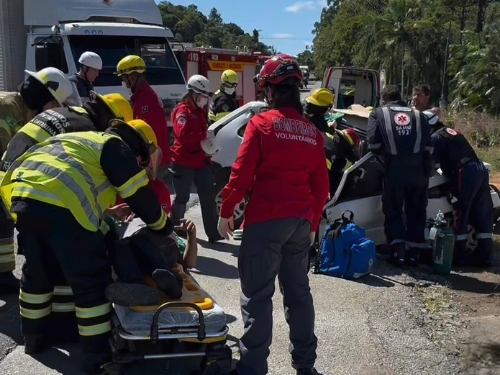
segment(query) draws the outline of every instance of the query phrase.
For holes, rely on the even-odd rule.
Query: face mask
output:
[[[132,93],[131,89],[127,87],[126,83],[125,82],[121,82],[123,83],[121,84],[124,89],[126,90],[129,95],[133,94]]]
[[[235,92],[235,88],[229,88],[225,87],[224,90],[225,93],[229,95],[231,95]]]
[[[200,97],[197,101],[197,106],[200,108],[204,108],[208,103],[208,98],[204,97]]]

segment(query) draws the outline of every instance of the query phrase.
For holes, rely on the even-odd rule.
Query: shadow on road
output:
[[[79,344],[72,344],[59,347],[55,347],[48,350],[41,354],[33,355],[32,358],[38,361],[46,367],[54,370],[63,375],[73,375],[82,374],[84,373],[80,370],[83,358],[82,353],[78,345]]]
[[[23,344],[23,341],[20,329],[20,323],[19,306],[18,293],[13,294],[0,294],[0,333],[12,339],[16,344],[21,345]]]
[[[230,253],[234,255],[238,253],[239,249],[239,245],[234,244],[225,242],[221,242],[211,243],[207,241],[202,239],[198,239],[198,244],[204,248],[209,249],[215,250],[221,252]]]
[[[231,265],[229,265],[217,259],[204,257],[205,256],[198,256],[196,269],[203,275],[211,276],[228,279],[238,279],[239,277],[237,268]]]

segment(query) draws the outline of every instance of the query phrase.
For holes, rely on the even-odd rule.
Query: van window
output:
[[[131,54],[140,55],[144,60],[147,66],[146,73],[146,77],[150,85],[162,85],[185,84],[185,80],[182,72],[178,65],[173,52],[170,47],[166,38],[156,37],[118,36],[94,35],[87,35],[85,36],[69,36],[69,40],[75,62],[78,68],[79,65],[78,60],[81,54],[86,51],[91,51],[96,53],[103,59],[103,69],[94,83],[94,86],[117,86],[121,85],[121,79],[115,75],[117,63],[124,57]]]
[[[66,58],[64,52],[62,39],[59,37],[51,36],[49,37],[37,37],[34,42],[35,54],[35,67],[36,71],[49,67],[54,67],[65,73],[68,73],[68,68]]]

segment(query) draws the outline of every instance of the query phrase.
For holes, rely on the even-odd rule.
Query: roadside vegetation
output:
[[[500,0],[422,0],[418,1],[400,0],[328,0],[320,21],[315,24],[313,32],[315,34],[313,51],[305,51],[298,58],[314,59],[316,73],[320,78],[326,66],[357,66],[380,70],[385,69],[388,84],[396,84],[403,88],[404,97],[409,98],[413,86],[424,83],[431,85],[431,102],[437,106],[442,98],[448,103],[446,122],[457,130],[466,134],[477,149],[481,158],[492,165],[494,173],[500,172],[500,49]]]
[[[244,31],[241,27],[234,23],[225,23],[216,8],[213,7],[209,15],[205,15],[193,4],[188,6],[176,5],[168,1],[163,1],[158,4],[163,20],[164,26],[169,27],[175,36],[175,41],[186,43],[191,43],[195,46],[199,46],[217,48],[224,48],[260,51],[265,55],[269,55],[277,52],[273,47],[265,44],[260,41],[259,30],[254,29],[251,34]]]

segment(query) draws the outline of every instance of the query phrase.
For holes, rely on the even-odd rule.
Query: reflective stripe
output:
[[[456,241],[462,241],[467,240],[468,235],[466,234],[460,234],[462,235],[457,235],[456,237]]]
[[[55,286],[54,289],[53,295],[62,295],[66,296],[69,295],[73,295],[73,292],[70,286]]]
[[[326,159],[326,161],[327,169],[330,170],[332,165],[332,162],[328,159]]]
[[[15,251],[15,247],[14,243],[10,243],[12,244],[0,245],[0,254],[8,254]]]
[[[97,228],[100,226],[100,217],[103,215],[98,206],[96,204],[98,215],[94,210],[84,191],[78,183],[69,175],[62,170],[52,165],[49,165],[44,162],[25,160],[19,167],[33,170],[37,170],[44,174],[59,180],[70,189],[76,195],[80,202],[85,213],[91,224]],[[45,196],[52,200],[59,201],[60,199],[57,195],[44,192],[36,191],[32,194]],[[89,184],[91,192],[96,194],[95,196],[97,199],[97,193],[94,185],[91,179],[88,181],[89,175],[84,171],[85,175],[81,174]],[[54,157],[51,147],[41,147],[38,151],[52,154]],[[64,157],[61,153],[61,158],[73,167],[78,163],[72,159],[63,159]],[[15,192],[20,191],[14,187],[11,195],[16,196]],[[82,168],[80,165],[79,168],[75,168],[80,172]]]
[[[489,239],[493,238],[493,234],[491,233],[477,233],[476,238],[479,239]]]
[[[78,325],[78,330],[80,335],[83,336],[93,336],[102,334],[110,331],[111,329],[111,324],[109,321],[104,323],[88,326],[84,326]]]
[[[111,312],[111,303],[106,303],[98,306],[87,308],[76,307],[76,316],[79,318],[86,319],[98,317],[106,314],[110,312]]]
[[[122,185],[116,189],[121,197],[125,199],[135,194],[138,189],[149,184],[149,180],[145,171],[143,170],[137,174],[127,181]]]
[[[432,154],[434,150],[434,147],[430,146],[426,146],[425,149],[425,151],[427,151]]]
[[[8,263],[15,262],[15,255],[13,252],[12,254],[2,255],[0,255],[0,264],[4,264]]]
[[[387,107],[383,107],[382,110],[384,117],[385,132],[386,132],[387,139],[389,143],[388,147],[389,149],[388,151],[390,155],[397,155],[397,150],[395,142],[391,119],[389,110]]]
[[[370,149],[379,149],[381,147],[381,143],[374,144],[370,144],[370,142],[368,145]]]
[[[66,312],[74,312],[75,310],[75,304],[74,302],[66,303],[59,303],[53,302],[52,305],[52,311],[55,312],[61,312],[59,313]]]
[[[40,319],[44,317],[49,315],[52,311],[52,308],[49,304],[49,306],[42,309],[32,310],[34,309],[28,309],[24,307],[20,306],[20,315],[24,318],[35,320],[33,319]]]
[[[418,110],[414,110],[416,121],[416,139],[414,147],[414,154],[421,152],[422,130],[421,132],[421,120],[420,113]]]
[[[400,243],[404,243],[405,241],[400,239],[396,239],[394,240],[389,244],[392,245]]]
[[[50,134],[41,127],[37,125],[30,122],[29,122],[21,128],[20,133],[23,133],[27,135],[35,140],[39,143],[41,143],[45,141],[51,137],[51,134]]]
[[[440,168],[440,163],[436,163],[435,166],[436,169]]]
[[[164,210],[161,210],[161,215],[159,219],[154,223],[150,224],[148,224],[148,227],[154,230],[160,230],[165,227],[166,223],[168,219],[167,215],[166,215]]]
[[[52,292],[44,294],[33,294],[27,293],[22,290],[20,292],[19,299],[24,302],[31,304],[40,304],[45,303],[51,300],[53,294]]]

